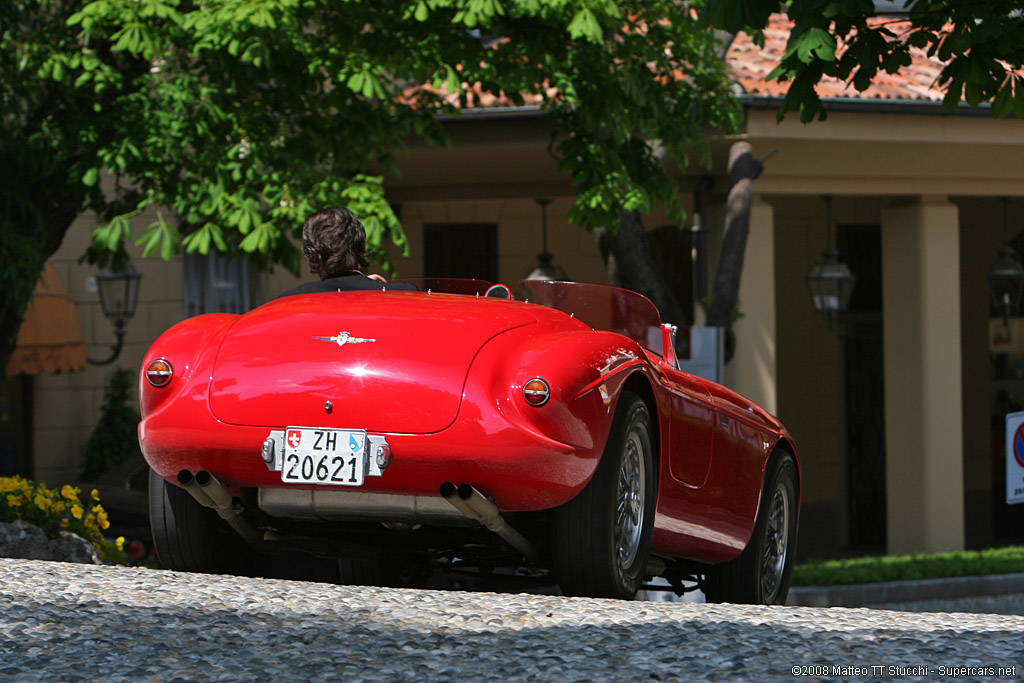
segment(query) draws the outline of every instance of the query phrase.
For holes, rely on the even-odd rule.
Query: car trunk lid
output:
[[[292,296],[279,299],[242,316],[227,334],[218,353],[211,384],[210,403],[213,414],[223,422],[244,425],[327,427],[398,433],[431,433],[451,425],[458,412],[467,371],[477,352],[487,340],[504,331],[536,321],[524,308],[495,300],[441,294],[374,292],[339,292]]]

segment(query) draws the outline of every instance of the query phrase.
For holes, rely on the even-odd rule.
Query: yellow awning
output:
[[[42,372],[53,373],[83,370],[87,367],[85,344],[77,309],[55,269],[47,262],[26,311],[24,320],[19,330],[16,347],[7,369],[7,375],[25,374],[34,375]]]

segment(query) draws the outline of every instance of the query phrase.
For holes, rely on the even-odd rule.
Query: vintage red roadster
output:
[[[509,572],[555,580],[566,595],[630,598],[652,577],[663,576],[679,592],[698,586],[710,601],[781,603],[787,595],[794,554],[800,497],[800,467],[793,440],[776,418],[729,389],[678,370],[672,325],[662,325],[655,305],[637,293],[606,286],[548,281],[522,283],[529,291],[515,298],[508,287],[475,281],[419,282],[419,291],[334,292],[285,296],[242,315],[210,314],[189,318],[166,331],[149,349],[141,369],[139,442],[151,468],[150,507],[155,546],[164,567],[186,571],[245,572],[262,556],[300,551],[336,562],[342,582],[415,586],[437,571]]]

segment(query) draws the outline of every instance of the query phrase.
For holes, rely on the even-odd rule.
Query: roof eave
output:
[[[483,108],[469,108],[460,110],[460,114],[442,114],[437,117],[441,122],[464,120],[470,118],[477,120],[486,120],[494,118],[506,119],[513,118],[521,118],[540,117],[543,113],[541,107],[536,105],[525,105],[523,106],[510,106]]]
[[[991,106],[987,103],[975,107],[962,102],[951,110],[945,109],[940,101],[918,100],[863,98],[821,98],[826,111],[865,113],[887,113],[931,115],[978,116],[991,117]],[[737,98],[745,109],[779,109],[784,97],[763,95],[741,94]]]

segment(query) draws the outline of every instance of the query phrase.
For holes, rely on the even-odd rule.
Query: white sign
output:
[[[1007,504],[1024,503],[1024,412],[1017,412],[1006,415],[1006,500]]]

